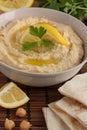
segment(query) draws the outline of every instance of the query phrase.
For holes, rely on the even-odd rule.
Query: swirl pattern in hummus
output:
[[[29,17],[29,18],[19,20],[15,20],[10,22],[6,25],[0,28],[0,61],[4,62],[9,65],[19,69],[25,70],[31,72],[48,73],[52,72],[56,72],[66,70],[71,68],[79,64],[81,61],[84,54],[83,44],[82,41],[72,29],[70,26],[59,23],[56,23],[52,21],[50,21],[44,18],[33,18]],[[47,33],[44,38],[45,40],[46,38],[46,37],[51,40],[54,44],[53,46],[49,47],[37,47],[37,48],[25,51],[22,50],[22,45],[23,37],[22,37],[25,30],[27,33],[29,25],[33,25],[41,22],[48,23],[49,23],[57,29],[61,34],[68,44],[68,46],[65,46],[59,43],[53,37],[48,35]],[[34,64],[33,60],[36,62],[39,64]],[[30,38],[33,39],[32,35]],[[37,62],[42,62],[40,63]]]

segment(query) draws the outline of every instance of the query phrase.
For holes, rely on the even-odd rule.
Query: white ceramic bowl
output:
[[[12,67],[4,63],[0,62],[0,71],[9,78],[13,80],[14,81],[19,82],[26,85],[31,86],[36,86],[40,87],[49,86],[60,83],[69,79],[77,73],[87,61],[87,27],[80,21],[73,17],[62,12],[49,9],[41,8],[27,8],[23,9],[20,9],[0,15],[0,26],[7,23],[12,20],[15,19],[25,18],[29,16],[41,17],[44,16],[48,19],[57,22],[59,22],[70,25],[82,39],[84,43],[85,53],[84,59],[83,60],[78,66],[74,67],[73,68],[66,71],[53,73],[43,73],[45,74],[38,73],[26,72]]]

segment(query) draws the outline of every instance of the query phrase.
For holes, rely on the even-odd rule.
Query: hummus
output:
[[[11,66],[19,69],[24,70],[31,72],[48,73],[52,72],[56,72],[66,70],[71,68],[79,64],[83,58],[84,52],[82,40],[77,35],[70,26],[63,24],[50,21],[44,18],[36,18],[29,17],[29,18],[18,20],[14,20],[10,22],[6,25],[0,28],[0,61],[1,61]],[[51,46],[45,47],[39,46],[33,49],[27,50],[28,51],[23,51],[22,48],[24,40],[33,39],[37,40],[37,38],[33,36],[28,36],[29,26],[34,25],[39,23],[47,23],[55,27],[65,40],[66,41],[68,45],[66,46],[59,43],[58,42],[51,34],[46,33],[44,37],[45,40],[46,38],[52,41],[53,45]]]

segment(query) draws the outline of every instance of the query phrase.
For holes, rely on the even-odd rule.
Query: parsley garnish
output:
[[[23,46],[22,50],[25,51],[32,49],[38,46],[38,43],[36,42],[25,42],[23,45]]]
[[[85,16],[87,17],[87,0],[45,0],[41,5],[42,7],[49,8],[57,10],[62,11],[71,15],[72,15],[77,18],[81,20],[84,20]]]
[[[38,47],[38,45],[43,45],[41,46],[47,47],[51,45],[52,45],[52,41],[48,40],[43,40],[42,38],[47,31],[44,27],[40,27],[42,26],[38,27],[30,26],[29,28],[29,32],[30,34],[38,37],[39,39],[39,41],[34,42],[28,41],[24,42],[22,48],[23,51],[26,51],[32,49],[36,47]]]
[[[41,45],[45,46],[46,47],[50,46],[52,43],[50,40],[41,40]]]
[[[30,34],[31,34],[40,38],[42,38],[44,34],[45,34],[47,30],[43,27],[39,27],[39,28],[32,26],[30,26]]]

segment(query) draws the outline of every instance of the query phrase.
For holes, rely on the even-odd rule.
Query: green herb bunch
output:
[[[81,20],[83,20],[83,18],[87,16],[87,0],[45,0],[44,3],[43,2],[41,6],[47,8],[49,8],[57,10],[62,11],[75,17]]]
[[[23,43],[22,50],[25,51],[30,50],[39,46],[42,46],[47,47],[51,45],[52,45],[52,41],[48,40],[43,40],[42,37],[46,34],[47,30],[43,27],[39,26],[41,27],[37,27],[31,26],[29,28],[29,32],[30,34],[39,38],[39,40],[35,42],[27,41]]]

